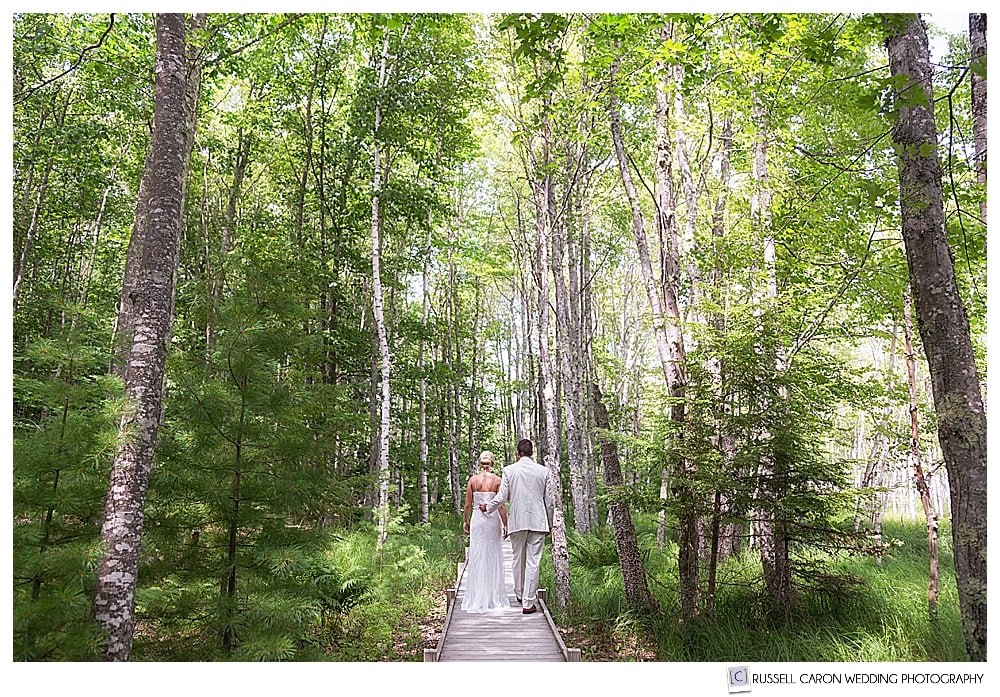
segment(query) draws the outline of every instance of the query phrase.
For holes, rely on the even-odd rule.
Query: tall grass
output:
[[[949,530],[942,527],[939,540],[941,560],[939,615],[936,622],[929,622],[927,604],[928,566],[924,525],[886,521],[884,535],[899,542],[881,562],[869,557],[827,558],[829,573],[861,580],[830,593],[802,592],[790,623],[773,617],[762,591],[759,562],[752,552],[733,558],[721,566],[714,614],[681,624],[677,590],[676,541],[668,540],[662,553],[656,547],[654,518],[636,516],[637,533],[650,586],[660,609],[654,617],[639,617],[627,610],[613,536],[608,529],[586,535],[570,534],[571,604],[563,613],[554,607],[554,591],[548,596],[569,646],[582,648],[585,661],[715,661],[719,662],[844,661],[967,661],[959,617]],[[295,597],[275,584],[273,596],[281,602],[274,607],[244,607],[243,612],[258,615],[272,614],[290,626],[286,633],[272,632],[270,643],[246,633],[244,650],[228,657],[220,652],[217,637],[201,642],[192,654],[192,633],[157,627],[138,643],[142,660],[273,660],[420,661],[426,641],[436,637],[444,618],[444,590],[455,582],[456,562],[462,558],[464,542],[457,519],[449,513],[427,525],[406,525],[396,521],[380,554],[375,548],[376,530],[369,522],[356,525],[351,531],[328,531],[321,553],[309,556]],[[554,589],[551,559],[547,549],[542,561],[541,586]],[[304,614],[293,623],[287,616],[291,604]]]
[[[939,537],[940,569],[938,619],[931,623],[928,611],[928,562],[925,526],[920,523],[885,521],[884,536],[898,543],[880,562],[868,556],[825,557],[828,572],[837,577],[857,579],[858,583],[832,583],[824,590],[804,590],[799,596],[791,622],[773,617],[763,594],[759,563],[752,551],[732,559],[719,569],[720,583],[712,616],[702,616],[687,624],[681,623],[677,595],[676,544],[669,542],[662,553],[657,551],[651,521],[639,519],[636,530],[644,553],[650,587],[661,608],[657,616],[640,620],[625,612],[621,576],[615,559],[611,564],[599,549],[615,548],[608,532],[571,537],[571,570],[572,604],[560,619],[571,627],[569,633],[584,650],[584,660],[743,661],[877,661],[968,661],[962,636],[951,552],[950,530],[942,526]],[[551,562],[543,564],[543,583],[552,584]]]

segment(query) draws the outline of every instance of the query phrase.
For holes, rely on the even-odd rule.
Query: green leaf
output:
[[[974,74],[986,79],[987,75],[987,65],[986,54],[977,58],[970,64],[970,68]]]

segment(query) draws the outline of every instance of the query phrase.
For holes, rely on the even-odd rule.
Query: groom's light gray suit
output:
[[[508,519],[508,535],[512,545],[514,588],[515,594],[520,597],[524,608],[535,606],[541,555],[544,547],[544,538],[551,529],[554,510],[553,499],[548,487],[549,473],[548,468],[535,462],[531,457],[522,456],[517,462],[504,468],[499,491],[487,505],[487,513],[491,514],[505,502],[509,502]]]

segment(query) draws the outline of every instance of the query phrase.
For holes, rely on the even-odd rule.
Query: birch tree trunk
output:
[[[453,508],[457,516],[461,516],[464,503],[460,478],[458,455],[458,440],[457,427],[460,410],[460,398],[458,380],[453,378],[451,384],[445,387],[448,404],[448,449],[449,479],[453,502]],[[452,226],[449,226],[448,234],[449,244],[448,262],[449,266],[449,281],[446,317],[447,321],[447,330],[445,335],[446,347],[445,355],[449,374],[455,376],[455,366],[460,364],[460,357],[456,359],[453,343],[458,344],[454,331],[456,320],[455,300],[456,288],[456,268],[452,252],[455,232]]]
[[[482,316],[481,305],[481,297],[482,293],[481,282],[478,276],[474,280],[475,297],[474,302],[474,314],[472,338],[473,344],[471,374],[471,387],[469,397],[467,460],[470,477],[478,472],[478,465],[479,451],[477,447],[477,435],[476,431],[477,413],[477,400],[479,392],[479,356],[484,347],[480,346],[480,328]]]
[[[374,170],[371,208],[372,262],[372,297],[373,317],[378,340],[380,370],[379,411],[379,457],[377,509],[378,519],[377,550],[382,548],[388,533],[389,502],[388,497],[389,476],[390,382],[390,357],[384,311],[383,289],[381,279],[381,232],[380,203],[382,184],[382,157],[380,133],[382,122],[382,96],[386,83],[389,42],[389,36],[386,32],[379,61],[378,77],[374,109],[373,146]]]
[[[978,183],[984,188],[984,193],[980,200],[980,216],[985,227],[987,220],[987,202],[985,191],[987,180],[987,83],[985,75],[980,74],[974,70],[971,76],[971,94],[975,163]],[[971,13],[969,17],[970,56],[973,62],[985,59],[987,51],[986,28],[986,13]]]
[[[937,154],[937,133],[933,110],[933,86],[926,29],[920,17],[887,15],[884,19],[891,75],[901,84],[894,90],[898,109],[893,135],[898,154],[902,227],[918,328],[927,358],[938,425],[938,436],[948,470],[951,497],[953,547],[962,624],[969,656],[974,661],[986,661],[987,625],[987,499],[987,470],[986,419],[967,314],[958,289],[944,218],[941,172]]]
[[[377,507],[378,493],[378,479],[380,455],[380,390],[379,369],[380,361],[377,331],[373,331],[371,345],[371,359],[369,367],[369,392],[368,415],[370,439],[369,448],[368,481],[365,487],[363,498],[363,513],[364,519],[369,520],[373,519],[374,511]],[[363,313],[363,319],[367,319],[367,307]]]
[[[428,281],[429,265],[432,232],[429,215],[427,236],[422,271],[422,306],[421,331],[418,356],[419,390],[419,447],[421,468],[420,469],[421,523],[429,523],[428,461],[427,423],[426,419],[427,385],[424,359],[427,327],[429,316],[429,285]]]
[[[753,516],[753,536],[758,546],[765,583],[774,607],[784,612],[786,618],[790,616],[792,599],[792,576],[788,542],[782,520],[776,520],[770,505],[783,496],[779,483],[781,472],[776,471],[776,462],[773,455],[761,457],[757,474],[759,484],[754,496],[764,498],[767,502],[756,510]],[[763,239],[762,259],[766,285],[763,295],[766,302],[773,303],[777,298],[776,245],[772,229],[771,194],[767,155],[769,132],[766,110],[762,102],[759,89],[754,89],[752,115],[756,133],[753,148],[752,173],[756,186],[751,199],[751,216]],[[785,370],[785,361],[780,348],[774,358],[775,373],[779,374]],[[777,398],[780,404],[765,404],[764,409],[781,408],[780,402],[786,398],[785,388],[779,388]],[[770,439],[771,433],[763,432],[759,436],[765,441]]]
[[[572,301],[569,293],[566,269],[567,221],[569,216],[565,215],[558,222],[552,212],[555,201],[550,197],[548,216],[551,228],[551,254],[556,303],[557,340],[561,347],[558,356],[564,390],[567,446],[574,522],[574,528],[579,532],[589,532],[591,528],[590,510],[588,501],[582,436],[584,415],[582,407],[578,365],[580,354],[578,330],[570,305]],[[572,203],[568,202],[563,210],[570,211]],[[572,197],[572,181],[567,196]]]
[[[678,297],[680,285],[680,262],[678,224],[672,162],[673,154],[670,130],[670,96],[672,71],[665,64],[657,64],[660,75],[656,88],[656,179],[657,227],[661,244],[661,293],[663,298],[670,369],[666,375],[670,416],[673,428],[672,485],[678,506],[678,568],[683,618],[689,619],[699,613],[700,591],[699,556],[700,542],[697,508],[690,482],[694,473],[694,463],[683,455],[683,432],[686,415],[685,397],[687,380],[682,319]],[[660,29],[660,39],[665,42],[672,37],[672,26],[667,24]]]
[[[570,577],[567,534],[563,510],[560,456],[560,431],[557,421],[557,400],[552,359],[549,348],[550,323],[549,280],[551,273],[549,254],[549,224],[551,220],[550,205],[552,194],[552,181],[550,171],[550,125],[546,117],[542,127],[542,150],[541,163],[533,162],[533,192],[536,214],[536,255],[538,262],[537,288],[538,292],[538,314],[539,358],[546,439],[545,464],[550,473],[549,486],[555,507],[551,539],[551,551],[556,589],[556,604],[561,611],[568,606],[570,596]],[[542,111],[547,114],[550,106],[548,97]]]
[[[675,129],[676,151],[685,205],[684,212],[684,229],[678,247],[685,252],[690,296],[686,312],[690,312],[700,305],[703,281],[695,254],[698,204],[701,188],[696,182],[691,168],[688,142],[684,126],[686,113],[682,89],[674,89],[674,109],[678,123]],[[684,71],[682,66],[674,66],[672,71],[674,83],[679,86],[683,83]],[[696,323],[698,318],[692,318]]]
[[[939,591],[938,586],[939,569],[937,540],[938,520],[931,498],[929,486],[925,477],[921,461],[916,374],[916,361],[913,347],[912,296],[910,290],[906,289],[904,296],[904,334],[908,383],[910,423],[910,449],[909,458],[915,485],[920,497],[927,525],[929,561],[928,610],[929,619],[933,622],[937,620]]]
[[[135,289],[135,329],[131,344],[125,379],[127,407],[122,417],[118,447],[115,454],[101,532],[102,559],[98,568],[92,615],[107,639],[103,657],[109,661],[126,661],[130,658],[135,618],[135,591],[146,496],[160,418],[163,385],[182,217],[184,184],[188,155],[184,97],[186,88],[185,29],[184,14],[159,14],[156,19],[155,107],[151,169],[148,175],[148,226]]]
[[[711,271],[711,287],[705,290],[712,295],[714,309],[709,314],[707,319],[713,333],[721,340],[727,331],[726,311],[727,305],[727,288],[723,246],[726,226],[726,212],[730,188],[732,140],[732,120],[727,115],[722,121],[718,154],[719,192],[712,210],[712,238],[714,262]],[[712,497],[713,514],[710,523],[709,555],[705,604],[705,614],[712,614],[717,584],[717,571],[719,562],[729,557],[736,549],[740,538],[737,524],[721,522],[729,510],[729,503],[721,491],[716,490]],[[725,363],[718,356],[710,356],[706,362],[707,372],[712,378],[721,412],[715,429],[714,444],[721,453],[727,471],[732,471],[736,448],[735,439],[727,423],[732,413],[732,406],[724,382]]]

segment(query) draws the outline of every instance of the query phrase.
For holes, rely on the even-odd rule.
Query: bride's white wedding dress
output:
[[[470,540],[468,560],[465,572],[466,581],[462,609],[470,613],[483,613],[494,609],[510,607],[505,584],[505,573],[502,544],[502,523],[498,511],[488,516],[479,510],[479,504],[491,501],[495,492],[473,492],[474,503],[470,523]]]

